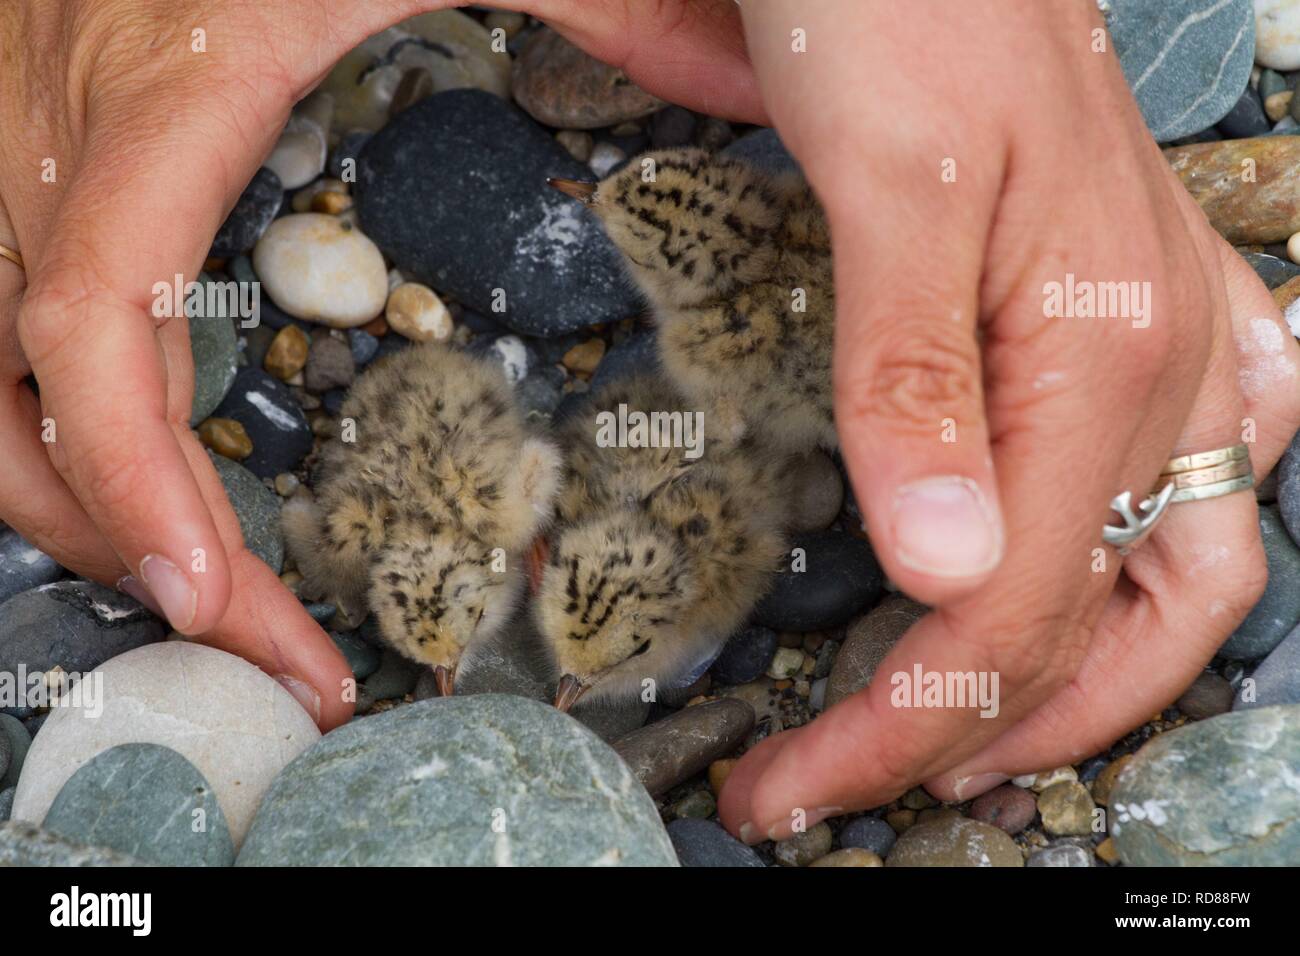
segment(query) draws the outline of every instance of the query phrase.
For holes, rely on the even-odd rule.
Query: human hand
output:
[[[1151,540],[1122,564],[1113,550],[1095,564],[1112,497],[1127,489],[1140,501],[1169,456],[1237,443],[1247,415],[1257,421],[1254,468],[1265,475],[1300,421],[1294,380],[1257,389],[1261,356],[1234,353],[1228,294],[1232,292],[1238,349],[1255,348],[1251,323],[1279,321],[1266,291],[1213,232],[1152,143],[1112,54],[1092,52],[1100,20],[1092,3],[830,3],[772,2],[741,7],[766,107],[826,205],[833,233],[837,283],[836,414],[844,455],[879,559],[901,589],[932,607],[876,672],[998,673],[1001,713],[981,720],[973,708],[901,709],[890,705],[891,683],[883,678],[805,727],[764,740],[734,770],[719,800],[723,823],[747,841],[788,836],[796,818],[809,825],[835,813],[878,805],[924,780],[945,798],[967,799],[1016,774],[1070,762],[1101,748],[1177,696],[1256,600],[1264,583],[1253,496],[1246,494],[1173,507]],[[1046,310],[1047,283],[1066,283],[1068,274],[1085,283],[1137,283],[1129,312],[1107,318],[1055,318]],[[1287,334],[1272,368],[1297,368],[1295,343]],[[808,53],[791,50],[795,29],[805,30]],[[911,499],[900,488],[938,492]]]

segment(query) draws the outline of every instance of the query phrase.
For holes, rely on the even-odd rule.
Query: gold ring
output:
[[[1176,490],[1206,486],[1253,474],[1252,464],[1249,459],[1231,461],[1224,464],[1202,468],[1170,475],[1162,475],[1158,481],[1162,487],[1164,482],[1173,484]]]
[[[25,266],[21,254],[16,250],[11,249],[3,245],[0,245],[0,256],[9,260],[25,271]]]
[[[1161,471],[1161,476],[1170,475],[1249,459],[1249,448],[1245,443],[1211,451],[1186,455],[1174,458],[1168,461]]]

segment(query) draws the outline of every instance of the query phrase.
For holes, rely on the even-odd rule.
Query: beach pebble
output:
[[[419,342],[445,341],[451,337],[454,327],[450,312],[432,289],[420,283],[404,282],[393,290],[388,297],[385,313],[386,320],[390,328],[409,339]]]
[[[556,141],[561,144],[575,160],[584,163],[588,162],[592,154],[594,143],[591,134],[585,131],[569,130],[561,130],[555,134]]]
[[[1121,860],[1129,866],[1276,866],[1294,864],[1300,857],[1300,789],[1295,784],[1296,767],[1300,765],[1300,705],[1268,706],[1226,714],[1157,735],[1142,747],[1120,776],[1110,800],[1110,826]]]
[[[780,647],[776,652],[766,672],[768,676],[775,680],[788,680],[799,674],[805,660],[805,655],[803,651],[797,648]]]
[[[588,165],[596,179],[602,179],[607,176],[627,160],[627,153],[616,145],[608,142],[601,142],[596,144],[588,161]]]
[[[779,631],[816,631],[843,625],[878,598],[883,591],[884,577],[869,544],[849,534],[826,531],[793,536],[790,549],[771,588],[755,610],[754,621]]]
[[[102,678],[101,714],[89,721],[81,709],[68,707],[54,709],[31,746],[19,783],[14,808],[14,820],[41,821],[60,790],[76,770],[98,754],[121,743],[152,743],[171,748],[189,760],[212,786],[237,848],[269,783],[284,766],[320,736],[313,719],[282,686],[251,663],[214,648],[179,640],[138,648],[114,658],[97,669]]]
[[[651,125],[651,142],[654,149],[665,149],[682,147],[692,145],[697,122],[695,116],[691,111],[679,106],[671,105],[655,113]]]
[[[856,848],[868,851],[883,859],[887,858],[897,839],[897,835],[892,827],[882,819],[868,816],[854,818],[839,831],[839,845],[844,848]]]
[[[1025,864],[1020,850],[1006,833],[994,826],[957,815],[940,815],[930,820],[910,825],[900,836],[886,862],[887,866],[1020,867]]]
[[[534,118],[545,125],[567,129],[591,129],[615,125],[627,120],[647,116],[664,105],[662,101],[638,88],[621,71],[594,58],[551,29],[542,29],[533,34],[526,42],[518,58],[512,82],[514,100]]]
[[[108,848],[159,866],[228,866],[234,864],[234,848],[228,826],[211,786],[188,760],[170,748],[146,743],[127,743],[102,751],[76,770],[59,791],[41,825],[46,830],[73,842]]]
[[[265,291],[277,306],[292,316],[337,328],[361,326],[375,317],[384,307],[388,292],[388,279],[383,257],[373,242],[357,228],[335,217],[316,213],[287,215],[273,222],[256,245],[252,261]]]
[[[1102,806],[1108,806],[1114,786],[1120,775],[1132,758],[1132,754],[1125,754],[1105,765],[1093,780],[1091,786],[1091,792],[1095,803]]]
[[[1179,698],[1175,704],[1184,714],[1195,719],[1206,719],[1228,711],[1232,708],[1234,692],[1232,686],[1222,677],[1215,673],[1203,672],[1197,676],[1195,680]]]
[[[843,499],[843,482],[838,469],[824,452],[814,451],[796,462],[791,471],[790,482],[795,491],[788,516],[788,527],[791,532],[810,532],[823,530],[831,524],[839,514]]]
[[[1293,542],[1300,547],[1300,432],[1298,432],[1282,457],[1277,470],[1277,489],[1276,494],[1280,516]]]
[[[287,382],[304,369],[306,365],[312,341],[298,325],[286,325],[277,332],[269,347],[261,364],[267,371],[281,381]]]
[[[379,668],[380,652],[363,640],[354,632],[342,632],[332,631],[328,634],[335,645],[343,655],[356,679],[363,680]]]
[[[253,452],[241,463],[258,478],[273,478],[282,472],[293,471],[312,448],[312,433],[302,409],[286,386],[261,369],[248,367],[240,369],[228,394],[214,414],[218,417],[232,419],[242,424],[253,445]]]
[[[1272,94],[1263,99],[1264,111],[1269,120],[1273,123],[1279,123],[1289,115],[1295,91],[1289,90],[1284,90]]]
[[[1300,227],[1300,136],[1278,136],[1193,144],[1164,150],[1163,155],[1217,231],[1233,245],[1285,243]],[[1247,183],[1240,175],[1243,168],[1251,168],[1256,172]]]
[[[63,569],[55,560],[29,543],[16,532],[11,529],[0,527],[0,605],[16,594],[57,580],[64,575]]]
[[[0,713],[0,753],[4,754],[3,768],[0,772],[0,791],[11,790],[16,784],[31,743],[31,735],[22,722],[15,717],[8,714]]]
[[[777,636],[775,631],[759,626],[749,626],[732,636],[724,646],[722,652],[709,669],[716,683],[735,685],[743,684],[756,679],[766,671],[777,649]]]
[[[1084,868],[1093,866],[1092,853],[1083,847],[1074,844],[1064,843],[1040,849],[1031,853],[1025,864],[1028,867],[1059,867]]]
[[[656,797],[707,768],[714,760],[731,754],[754,728],[755,712],[745,701],[727,698],[689,707],[631,733],[615,742],[615,750],[650,794]]]
[[[781,141],[775,130],[768,128],[764,128],[742,136],[723,150],[723,155],[742,160],[770,174],[777,174],[800,171],[800,167]]]
[[[679,800],[673,804],[671,809],[675,818],[683,818],[706,819],[712,816],[717,810],[716,798],[709,790],[697,790]]]
[[[144,862],[104,847],[92,847],[73,842],[27,822],[12,820],[0,825],[0,867],[131,867],[149,865]]]
[[[290,119],[270,155],[265,162],[264,166],[278,177],[284,190],[294,190],[306,185],[322,173],[324,169],[327,149],[325,132],[312,119],[294,114]]]
[[[377,700],[401,698],[413,691],[422,671],[422,666],[385,647],[380,652],[379,666],[365,678],[364,689],[372,697]]]
[[[508,695],[479,695],[422,701],[357,720],[330,733],[277,778],[264,799],[238,859],[238,865],[495,865],[499,866],[674,865],[677,859],[654,805],[614,753],[591,732],[549,705]]]
[[[1290,538],[1276,507],[1261,507],[1259,511],[1259,522],[1268,569],[1268,582],[1263,596],[1219,650],[1219,655],[1235,660],[1255,660],[1266,657],[1300,621],[1300,547]]]
[[[833,840],[832,831],[827,823],[820,822],[805,831],[794,835],[789,839],[776,843],[773,852],[774,857],[781,866],[798,867],[808,866],[815,861],[824,857],[830,852]]]
[[[214,452],[228,459],[239,461],[248,457],[253,451],[252,442],[240,422],[231,419],[217,418],[209,418],[200,424],[197,430],[201,442]]]
[[[284,546],[280,523],[280,502],[277,496],[246,468],[235,462],[217,455],[209,455],[228,498],[238,519],[245,546],[278,574],[283,568]]]
[[[1024,789],[1007,784],[995,788],[976,798],[970,808],[970,818],[993,825],[1011,835],[1018,834],[1032,822],[1037,812],[1037,804],[1032,795]]]
[[[211,317],[194,317],[189,319],[190,347],[194,370],[194,391],[191,406],[190,425],[197,425],[212,414],[228,392],[236,377],[238,346],[234,323],[227,317],[215,316]]]
[[[1255,26],[1255,59],[1257,63],[1275,70],[1286,71],[1300,69],[1300,11],[1291,0],[1254,0]]]
[[[905,632],[927,612],[925,607],[900,594],[888,597],[864,616],[857,619],[849,626],[845,640],[834,659],[826,694],[826,707],[830,707],[868,685],[880,663]]]
[[[1252,268],[1270,290],[1276,290],[1291,280],[1300,277],[1300,266],[1276,256],[1257,253],[1249,253],[1242,257]]]
[[[1297,626],[1255,669],[1250,678],[1236,694],[1232,710],[1246,710],[1251,708],[1278,705],[1300,704],[1300,626]]]
[[[764,867],[764,863],[754,850],[734,838],[719,824],[711,821],[695,819],[677,819],[668,824],[667,831],[680,864],[687,867]]]
[[[1218,128],[1226,138],[1238,139],[1262,135],[1270,131],[1271,125],[1258,95],[1254,90],[1247,87],[1232,108],[1218,123]]]
[[[590,172],[526,115],[494,96],[469,89],[436,94],[400,114],[371,140],[361,157],[355,194],[361,225],[405,276],[428,285],[519,333],[551,337],[638,313],[635,291],[624,278],[621,260],[595,219],[578,203],[544,185],[548,177],[590,179]]]
[[[605,354],[606,344],[604,340],[598,337],[593,337],[575,345],[566,351],[562,359],[562,363],[569,371],[579,375],[588,376],[595,372]]]
[[[1076,781],[1065,781],[1046,788],[1038,797],[1037,806],[1046,832],[1059,836],[1082,836],[1092,833],[1093,813],[1095,805],[1087,787]]]
[[[323,394],[334,389],[347,389],[352,383],[356,374],[351,348],[346,340],[326,334],[313,337],[304,371],[304,386],[310,393]]]
[[[845,848],[829,853],[807,865],[814,867],[884,867],[884,862],[878,855],[865,849],[851,848]]]
[[[214,238],[210,254],[217,257],[227,258],[251,251],[280,210],[285,187],[274,170],[263,165],[255,174],[244,190]]]

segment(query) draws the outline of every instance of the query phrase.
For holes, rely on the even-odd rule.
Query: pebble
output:
[[[1285,705],[1230,713],[1157,735],[1147,742],[1120,776],[1111,799],[1111,831],[1121,859],[1129,866],[1275,866],[1293,864],[1300,859],[1300,790],[1293,781],[1300,762],[1300,705]]]
[[[917,812],[913,810],[901,809],[886,813],[884,818],[888,825],[898,834],[904,833],[916,823]]]
[[[604,340],[598,337],[594,337],[572,347],[563,356],[562,363],[569,371],[579,375],[590,376],[597,368],[605,354],[606,344]]]
[[[378,669],[380,662],[380,652],[363,640],[353,632],[338,632],[330,631],[329,636],[346,660],[354,676],[358,681],[363,680]]]
[[[740,685],[756,679],[765,673],[777,650],[777,633],[769,628],[752,625],[735,634],[728,640],[719,656],[712,665],[710,671],[715,681],[723,684]]]
[[[266,371],[282,381],[288,381],[305,368],[312,341],[298,325],[286,325],[276,333],[266,353],[262,364]]]
[[[886,866],[1022,867],[1024,863],[1020,850],[1006,833],[994,826],[957,815],[940,815],[928,821],[910,826],[902,833],[887,860]]]
[[[399,698],[413,692],[424,668],[389,648],[383,648],[380,652],[379,664],[365,679],[364,690],[376,700]]]
[[[544,185],[547,177],[590,179],[590,171],[528,117],[496,97],[478,91],[463,90],[437,94],[402,113],[372,138],[361,158],[355,194],[361,225],[403,274],[437,289],[519,333],[551,337],[638,313],[635,290],[624,280],[622,263],[594,217],[575,202]]]
[[[1176,705],[1184,714],[1195,719],[1206,719],[1229,711],[1232,707],[1234,692],[1232,686],[1222,677],[1212,672],[1204,672],[1199,675],[1188,689],[1178,698]]]
[[[985,793],[974,800],[970,808],[970,818],[993,825],[1011,835],[1016,835],[1029,826],[1037,813],[1037,803],[1027,790],[1005,783]]]
[[[1164,156],[1216,230],[1234,245],[1283,243],[1300,230],[1300,136],[1278,136],[1193,144],[1164,150]],[[1253,181],[1243,182],[1241,172],[1248,160],[1256,172]]]
[[[775,130],[768,128],[764,128],[742,136],[722,151],[725,156],[743,160],[760,169],[773,174],[801,171],[799,165],[783,144]]]
[[[1232,709],[1238,711],[1267,706],[1300,704],[1300,626],[1297,626],[1255,669],[1248,684],[1237,694]]]
[[[925,607],[900,594],[888,597],[870,612],[850,625],[844,642],[834,659],[826,692],[826,707],[830,707],[867,686],[880,663],[905,632],[927,612]]]
[[[389,295],[384,316],[390,328],[409,339],[416,342],[445,341],[451,337],[454,327],[450,312],[433,290],[421,283],[405,282],[396,287]]]
[[[680,864],[687,867],[764,867],[764,863],[755,851],[730,835],[720,824],[711,821],[694,819],[678,819],[668,823],[667,832]]]
[[[512,84],[512,92],[516,103],[542,124],[567,129],[596,129],[649,115],[664,105],[662,101],[637,87],[619,70],[592,57],[552,30],[542,29],[533,34],[525,44],[518,58]]]
[[[585,131],[567,130],[561,130],[555,134],[556,141],[576,160],[583,163],[587,163],[592,155],[594,144],[591,134]]]
[[[0,527],[0,604],[17,594],[57,580],[63,575],[63,569],[55,560],[29,543],[14,530]]]
[[[207,448],[228,459],[241,461],[253,453],[253,444],[242,424],[236,420],[221,418],[209,418],[200,424],[197,430],[200,440]]]
[[[1025,863],[1026,867],[1058,867],[1087,868],[1093,865],[1091,852],[1083,847],[1066,843],[1054,845],[1034,851]]]
[[[258,478],[271,478],[280,473],[294,470],[312,449],[312,434],[303,411],[285,385],[259,368],[241,368],[229,393],[215,412],[218,417],[233,419],[241,423],[253,444],[253,451],[242,464]]]
[[[0,791],[9,790],[16,785],[31,743],[31,735],[20,720],[8,714],[0,713],[0,752],[4,759],[0,761],[3,766],[0,770]]]
[[[346,340],[329,335],[321,335],[313,338],[304,372],[304,387],[311,393],[322,394],[334,389],[347,389],[355,379],[355,367],[350,346]]]
[[[14,787],[0,790],[0,824],[9,820],[12,809],[14,795],[16,791]]]
[[[1064,781],[1046,788],[1038,797],[1037,806],[1045,831],[1056,836],[1082,836],[1092,833],[1093,812],[1095,805],[1087,787],[1076,781]]]
[[[1229,111],[1248,82],[1253,64],[1251,0],[1167,0],[1155,4],[1142,0],[1107,0],[1105,21],[1128,84],[1156,141],[1165,142],[1192,134],[1219,121]]]
[[[276,175],[285,190],[295,190],[309,183],[324,171],[327,150],[325,131],[315,122],[306,116],[295,114],[290,118],[265,164],[266,168]]]
[[[828,455],[820,451],[815,451],[795,463],[790,474],[790,483],[795,492],[787,518],[787,527],[793,533],[821,531],[829,527],[839,514],[843,501],[844,487],[840,472]]]
[[[897,839],[897,835],[893,827],[882,819],[863,815],[848,822],[839,832],[840,847],[861,849],[872,853],[883,859],[887,858]]]
[[[131,597],[96,583],[77,580],[64,580],[21,593],[0,606],[0,674],[34,674],[58,667],[69,674],[83,674],[116,655],[163,639],[165,631],[160,621]],[[31,716],[32,707],[22,704],[7,711],[19,717]]]
[[[1249,253],[1242,256],[1270,290],[1277,290],[1292,280],[1300,277],[1300,266],[1276,256],[1258,253]],[[1285,305],[1279,302],[1279,307],[1285,311]],[[1296,287],[1300,291],[1300,284]]]
[[[602,179],[621,166],[627,160],[628,155],[624,150],[609,142],[601,142],[596,144],[588,161],[588,165],[597,179]]]
[[[1218,124],[1218,128],[1225,138],[1240,139],[1258,136],[1268,133],[1272,125],[1265,113],[1259,97],[1255,91],[1247,87],[1227,114]]]
[[[228,317],[199,317],[189,318],[190,347],[194,370],[194,391],[191,406],[190,425],[196,425],[211,415],[229,391],[236,377],[238,346],[234,323]]]
[[[1300,12],[1290,0],[1254,0],[1255,28],[1255,61],[1274,70],[1289,71],[1300,69]]]
[[[282,686],[247,661],[210,647],[185,641],[171,641],[138,648],[117,656],[97,669],[102,676],[101,712],[97,719],[87,720],[80,708],[54,708],[30,749],[15,798],[14,820],[40,821],[73,772],[97,754],[122,743],[150,743],[172,748],[191,762],[212,786],[237,848],[266,789],[278,772],[321,735],[310,716]]]
[[[1294,90],[1282,90],[1263,99],[1264,111],[1269,120],[1274,123],[1279,123],[1290,114],[1292,102],[1294,98]]]
[[[1300,621],[1300,548],[1289,536],[1276,507],[1260,507],[1259,522],[1268,570],[1268,584],[1260,600],[1219,650],[1219,655],[1236,660],[1255,660],[1266,657]]]
[[[776,843],[772,854],[779,865],[791,867],[805,867],[826,856],[830,852],[833,841],[833,835],[828,823],[820,822],[805,831],[794,835],[789,839]]]
[[[417,66],[406,70],[402,75],[390,101],[388,110],[390,117],[395,115],[433,94],[435,85],[432,75],[425,67]]]
[[[719,795],[728,777],[738,762],[738,758],[724,758],[711,762],[708,768],[707,775],[710,787],[715,797]]]
[[[609,747],[577,722],[543,703],[505,695],[477,695],[423,701],[357,720],[328,734],[277,778],[266,795],[238,859],[238,865],[550,865],[673,865],[677,858],[652,801]]]
[[[379,339],[365,331],[355,328],[347,330],[347,334],[354,364],[359,368],[363,368],[373,360],[379,348]]]
[[[810,863],[810,867],[884,867],[884,862],[878,855],[865,849],[851,848],[844,848],[830,853]]]
[[[27,822],[12,820],[0,825],[0,867],[133,867],[147,864],[107,848],[82,846]]]
[[[191,763],[171,748],[145,743],[127,743],[103,751],[78,768],[58,792],[41,826],[46,830],[74,842],[108,848],[159,866],[228,866],[234,863],[235,854],[230,832],[211,786]]]
[[[1293,334],[1300,334],[1300,284],[1299,277],[1292,277],[1279,286],[1272,289],[1272,296]]]
[[[614,749],[652,796],[657,796],[704,770],[714,761],[733,752],[752,731],[755,721],[755,711],[745,701],[723,698],[683,709],[668,717],[634,731],[614,742]]]
[[[775,680],[788,680],[799,674],[805,660],[805,654],[801,649],[781,647],[777,650],[766,672],[768,676]]]
[[[656,335],[652,330],[637,331],[623,342],[614,346],[606,354],[593,375],[590,384],[593,389],[602,389],[610,383],[624,378],[636,372],[657,372],[660,367]]]
[[[1113,838],[1108,837],[1095,847],[1095,851],[1096,856],[1109,865],[1113,865],[1119,862],[1119,855]]]
[[[816,631],[841,626],[880,597],[885,578],[868,544],[852,535],[827,531],[793,536],[791,553],[787,556],[769,591],[755,610],[754,621],[779,631]]]
[[[246,468],[226,458],[212,454],[208,455],[216,469],[228,499],[238,519],[246,547],[278,574],[282,570],[284,558],[284,546],[280,523],[280,502],[277,496]]]
[[[244,190],[214,238],[210,253],[214,257],[227,258],[245,253],[251,250],[280,211],[285,187],[273,169],[262,166],[255,174]]]
[[[711,817],[717,810],[716,800],[711,792],[707,790],[697,790],[678,801],[671,807],[673,815],[677,818],[684,818],[705,819]]]
[[[1107,764],[1097,775],[1092,784],[1091,792],[1095,803],[1101,806],[1108,806],[1114,786],[1119,776],[1132,758],[1132,754],[1125,754]]]
[[[692,145],[697,123],[695,115],[689,110],[675,105],[670,105],[654,114],[651,124],[651,142],[654,149],[669,149]]]
[[[291,214],[275,220],[258,242],[252,258],[264,289],[276,305],[291,316],[337,328],[350,328],[370,322],[384,307],[388,291],[387,269],[378,247],[357,228],[333,216],[316,213]]]
[[[1036,793],[1041,793],[1048,788],[1058,783],[1077,781],[1077,773],[1072,766],[1068,765],[1031,775],[1026,778],[1016,778],[1012,781],[1014,785],[1026,787]]]
[[[1300,432],[1298,432],[1282,457],[1277,470],[1278,481],[1276,494],[1281,518],[1293,542],[1300,547]]]

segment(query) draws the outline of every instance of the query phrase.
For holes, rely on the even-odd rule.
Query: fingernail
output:
[[[141,561],[138,578],[153,596],[173,628],[183,631],[192,625],[197,611],[197,592],[190,580],[178,567],[166,558],[152,553]]]
[[[320,697],[313,687],[307,683],[287,675],[278,675],[275,679],[287,690],[308,713],[314,721],[319,721],[320,715]]]
[[[917,481],[901,487],[896,493],[893,512],[893,530],[897,559],[904,567],[937,577],[956,578],[975,576],[991,570],[1001,559],[1002,536],[1000,523],[977,484],[967,477],[942,476]]]
[[[953,791],[958,801],[974,798],[1006,782],[1012,778],[1004,774],[991,772],[956,778],[953,783]]]
[[[116,586],[118,590],[134,599],[160,618],[166,617],[161,608],[145,586],[134,575],[126,575],[117,581]]]
[[[757,828],[753,823],[748,821],[741,824],[739,828],[739,836],[741,841],[747,845],[753,845],[763,840]]]

